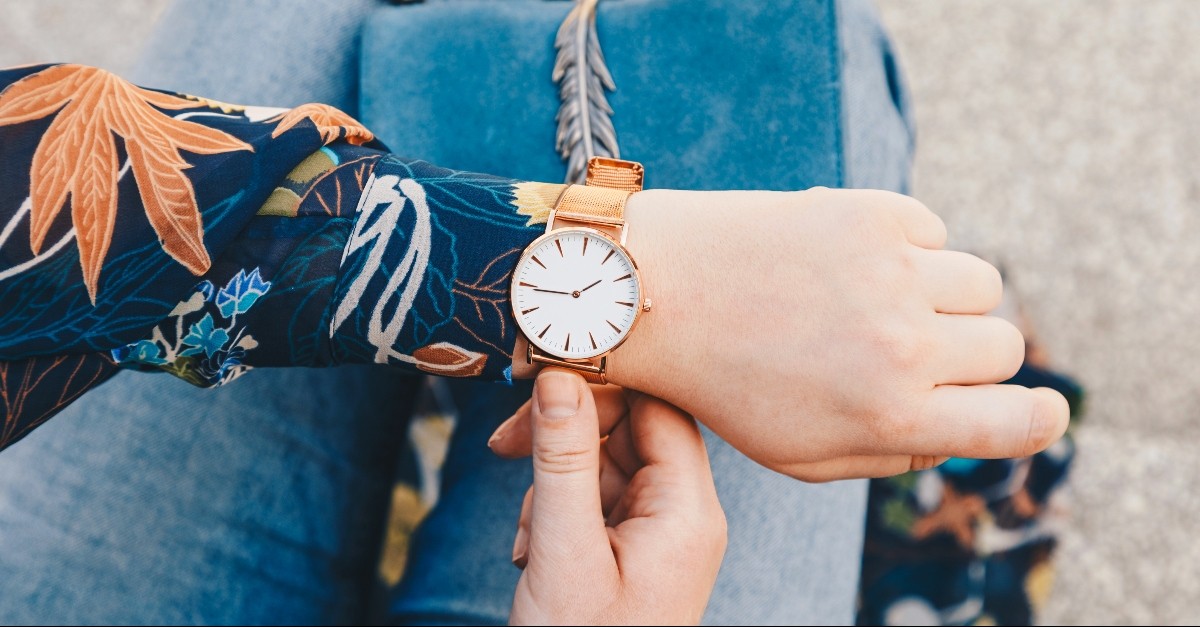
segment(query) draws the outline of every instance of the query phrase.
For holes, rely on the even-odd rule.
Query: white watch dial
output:
[[[598,232],[590,229],[561,229],[547,234],[526,251],[515,270],[512,293],[513,306],[518,324],[532,344],[555,357],[580,359],[598,356],[616,347],[630,331],[641,307],[641,286],[634,262],[622,248]]]

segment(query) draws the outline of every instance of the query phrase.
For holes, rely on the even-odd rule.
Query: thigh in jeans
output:
[[[340,623],[358,620],[376,563],[398,442],[416,378],[402,378],[387,370],[348,367],[324,370],[258,370],[223,388],[203,390],[165,375],[123,373],[81,400],[0,457],[0,617],[0,623]]]

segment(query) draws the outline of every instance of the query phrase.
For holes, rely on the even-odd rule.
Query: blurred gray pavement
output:
[[[1200,255],[1200,53],[1200,3],[1183,0],[879,0],[914,93],[919,126],[916,195],[947,220],[952,244],[1003,264],[1057,365],[1081,378],[1089,393],[1088,410],[1079,433],[1080,454],[1073,478],[1074,516],[1059,557],[1055,592],[1042,621],[1052,624],[1195,624],[1200,615],[1200,488],[1192,484],[1200,474]]]
[[[1090,393],[1089,410],[1079,434],[1081,453],[1074,477],[1075,517],[1065,535],[1055,593],[1043,621],[1049,624],[1183,624],[1200,619],[1200,492],[1192,483],[1200,474],[1200,279],[1200,51],[1200,2],[1173,0],[879,0],[914,91],[920,130],[915,194],[947,220],[954,245],[1003,264],[1058,365],[1082,378]],[[79,61],[122,71],[130,65],[164,3],[160,0],[0,0],[0,66],[39,61]]]

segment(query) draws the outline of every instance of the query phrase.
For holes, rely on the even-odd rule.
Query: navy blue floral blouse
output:
[[[516,328],[508,306],[507,279],[525,245],[537,236],[561,187],[454,171],[390,154],[367,129],[340,111],[318,103],[287,110],[234,106],[197,97],[139,88],[104,70],[78,65],[47,65],[0,70],[0,373],[0,448],[7,447],[122,368],[164,371],[200,386],[222,385],[256,367],[381,363],[447,376],[508,380]]]

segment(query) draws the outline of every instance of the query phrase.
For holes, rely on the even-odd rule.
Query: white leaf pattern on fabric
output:
[[[414,180],[391,175],[372,176],[368,181],[357,208],[355,228],[348,241],[341,262],[343,267],[351,254],[369,247],[367,259],[336,308],[329,331],[331,337],[360,306],[371,280],[379,274],[395,235],[408,236],[409,245],[398,265],[391,269],[388,281],[375,303],[366,303],[371,311],[368,323],[368,340],[376,349],[375,362],[389,364],[392,360],[413,364],[417,363],[416,359],[397,350],[395,346],[416,297],[424,281],[429,261],[432,234],[431,219],[424,188]],[[397,227],[404,211],[411,207],[414,214],[414,224],[410,233],[401,233]],[[397,307],[389,308],[387,304],[399,292],[399,301]],[[386,310],[392,311],[385,321]]]

